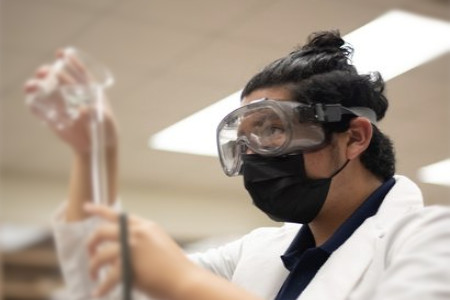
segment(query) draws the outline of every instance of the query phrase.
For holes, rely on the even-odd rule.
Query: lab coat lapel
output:
[[[371,220],[367,220],[353,235],[350,239],[335,251],[319,271],[309,285],[298,299],[330,299],[337,300],[346,299],[354,286],[362,276],[372,260],[375,247],[375,242],[374,235],[376,235],[376,231]]]
[[[386,196],[376,215],[366,220],[353,234],[346,242],[333,253],[298,299],[327,299],[340,300],[347,299],[355,286],[364,274],[373,259],[378,241],[383,238],[386,232],[393,222],[397,221],[398,218],[413,210],[423,207],[423,201],[420,191],[416,185],[404,176],[395,176],[396,183]]]

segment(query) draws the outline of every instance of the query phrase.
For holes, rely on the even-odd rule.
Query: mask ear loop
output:
[[[347,159],[345,163],[333,173],[330,177],[331,178],[335,177],[337,175],[347,166],[350,161],[350,159]]]

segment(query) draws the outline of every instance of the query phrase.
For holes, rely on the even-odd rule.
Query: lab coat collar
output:
[[[414,183],[404,176],[395,176],[396,183],[386,196],[376,215],[366,220],[341,247],[336,250],[330,257],[298,299],[329,299],[340,300],[347,299],[350,293],[369,265],[373,258],[376,250],[377,240],[383,238],[390,226],[403,215],[418,208],[423,207],[423,202],[422,195],[418,187]]]

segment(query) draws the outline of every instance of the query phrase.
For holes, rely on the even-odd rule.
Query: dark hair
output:
[[[347,107],[358,106],[369,107],[375,112],[378,121],[383,118],[388,107],[388,102],[384,94],[384,82],[380,74],[376,72],[368,75],[360,75],[351,62],[352,47],[346,44],[337,31],[324,31],[311,34],[306,45],[297,49],[286,56],[272,62],[250,80],[242,91],[241,98],[247,96],[255,90],[279,86],[285,86],[290,92],[293,100],[305,103],[311,103],[340,104]],[[373,135],[369,146],[360,157],[362,164],[377,177],[386,180],[395,174],[395,156],[391,140],[374,125]],[[351,116],[339,122],[324,124],[326,133],[342,132],[348,129]]]

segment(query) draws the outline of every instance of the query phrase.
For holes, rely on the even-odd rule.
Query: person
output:
[[[421,191],[408,177],[395,175],[395,156],[392,142],[378,127],[388,108],[383,79],[378,73],[359,74],[351,62],[352,48],[344,42],[337,30],[312,33],[305,45],[271,63],[249,80],[242,93],[241,107],[227,115],[218,126],[217,139],[220,161],[227,176],[241,176],[254,204],[271,218],[282,223],[280,227],[258,228],[239,239],[218,248],[186,256],[173,240],[155,223],[131,215],[128,219],[129,247],[137,300],[152,296],[162,299],[238,299],[245,300],[268,299],[284,300],[295,299],[450,299],[450,211],[443,207],[424,207]],[[88,139],[75,139],[87,135],[82,116],[71,127],[56,131],[74,150],[75,156],[68,200],[57,213],[54,225],[55,237],[62,268],[71,299],[89,299],[93,290],[95,296],[116,299],[121,280],[119,212],[114,208],[90,204],[90,186],[87,180],[89,154]],[[118,140],[112,111],[107,109],[108,159],[111,205],[116,197],[117,155]],[[49,71],[44,66],[25,87],[27,93],[34,93]]]

